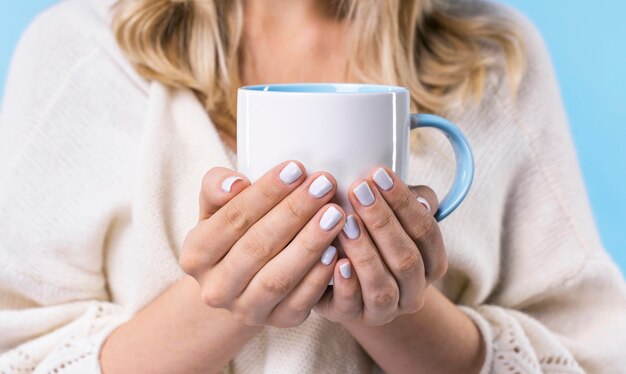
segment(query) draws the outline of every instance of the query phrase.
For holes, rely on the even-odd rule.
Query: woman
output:
[[[601,246],[589,210],[549,59],[537,31],[516,13],[490,3],[464,2],[462,8],[446,1],[256,1],[122,0],[116,3],[91,0],[67,0],[41,15],[24,35],[13,59],[0,125],[0,260],[3,266],[0,281],[0,372],[136,373],[255,372],[485,372],[618,372],[626,368],[626,292],[622,277]],[[478,169],[473,190],[459,209],[439,225],[431,218],[438,204],[434,191],[444,190],[454,168],[442,140],[425,133],[412,148],[409,187],[388,168],[376,169],[353,185],[365,181],[375,201],[366,207],[351,193],[352,213],[328,202],[335,192],[334,176],[287,159],[253,184],[235,170],[234,91],[242,84],[295,81],[351,81],[405,85],[411,89],[413,110],[443,114],[463,128],[473,146]],[[320,218],[333,205],[343,218],[326,232],[318,227]],[[308,188],[318,178],[328,191],[313,197]],[[347,257],[339,259],[330,242],[344,246]]]

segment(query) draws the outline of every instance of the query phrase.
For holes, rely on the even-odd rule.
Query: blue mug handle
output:
[[[439,207],[434,216],[437,221],[441,221],[456,209],[466,196],[471,186],[474,175],[474,161],[470,146],[466,138],[459,128],[447,120],[438,116],[430,114],[411,114],[411,118],[410,129],[429,127],[437,129],[443,132],[452,145],[455,154],[456,162],[456,171],[453,185],[450,190],[440,202]]]

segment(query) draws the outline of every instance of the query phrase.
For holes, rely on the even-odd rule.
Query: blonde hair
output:
[[[485,84],[487,70],[496,63],[498,56],[505,56],[510,87],[514,91],[520,79],[523,61],[521,39],[505,17],[483,14],[476,9],[472,11],[455,9],[452,0],[328,0],[335,8],[337,17],[349,22],[347,38],[352,49],[347,66],[352,76],[362,82],[408,86],[411,93],[412,111],[443,113],[447,104],[459,99],[481,98]],[[188,88],[194,91],[219,129],[231,136],[236,135],[236,89],[240,86],[239,69],[243,22],[243,0],[118,0],[114,7],[113,29],[118,43],[140,74],[171,86]]]

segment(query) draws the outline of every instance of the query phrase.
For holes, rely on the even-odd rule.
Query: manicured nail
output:
[[[329,265],[333,260],[336,254],[337,250],[335,246],[330,245],[324,252],[321,258],[321,262],[325,265]]]
[[[419,196],[415,199],[419,202],[425,206],[429,212],[431,211],[431,207],[427,200],[420,196]]]
[[[345,222],[343,229],[344,232],[349,239],[355,239],[359,236],[360,232],[360,230],[357,222],[353,215],[348,215]]]
[[[374,202],[375,198],[368,184],[364,181],[354,188],[353,191],[357,198],[360,203],[365,206],[369,206]]]
[[[352,273],[351,266],[349,262],[347,262],[341,265],[340,265],[339,269],[341,274],[344,279],[348,279],[351,277]]]
[[[238,176],[230,176],[225,179],[224,180],[221,185],[221,188],[224,192],[229,193],[231,192],[232,186],[237,180],[242,180],[244,179]]]
[[[279,176],[282,182],[286,184],[291,184],[296,180],[302,175],[302,171],[296,163],[292,161],[287,164],[280,172]]]
[[[341,219],[342,215],[335,207],[331,205],[323,214],[320,220],[320,227],[325,230],[328,231],[334,227]]]
[[[381,188],[386,191],[392,188],[393,186],[393,181],[391,177],[389,175],[384,168],[381,167],[374,173],[373,178],[376,184]]]
[[[313,182],[309,187],[308,191],[312,196],[316,198],[320,198],[330,191],[333,187],[333,186],[329,179],[324,175],[319,175]]]

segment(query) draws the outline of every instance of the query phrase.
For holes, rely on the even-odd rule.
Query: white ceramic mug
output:
[[[356,179],[365,177],[368,171],[377,166],[386,165],[406,182],[410,141],[409,130],[420,127],[433,127],[443,131],[452,144],[457,162],[455,181],[451,189],[441,201],[434,218],[441,220],[451,213],[465,197],[472,183],[474,168],[473,158],[468,142],[458,128],[443,118],[426,114],[409,114],[410,92],[404,87],[362,84],[309,83],[305,84],[275,84],[240,87],[238,91],[237,114],[237,169],[253,182],[278,163],[290,159],[301,161],[308,172],[325,171],[333,175],[337,181],[337,192],[332,201],[337,202],[347,212],[354,211],[348,199],[348,188]]]

